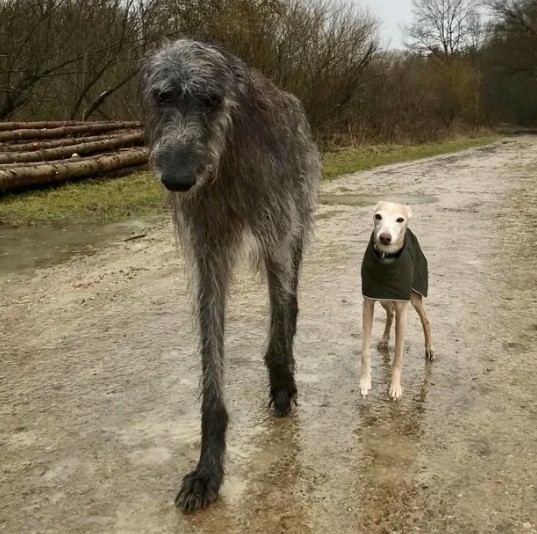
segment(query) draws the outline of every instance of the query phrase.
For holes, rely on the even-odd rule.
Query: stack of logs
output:
[[[143,145],[142,123],[129,121],[82,122],[69,121],[67,122],[0,122],[0,193],[77,179],[124,174],[147,167],[148,151]]]

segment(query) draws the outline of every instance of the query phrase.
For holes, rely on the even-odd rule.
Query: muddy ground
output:
[[[182,476],[196,464],[199,447],[199,367],[196,338],[182,263],[167,222],[154,225],[145,238],[117,243],[51,267],[28,270],[0,279],[1,443],[0,530],[11,533],[258,533],[402,533],[413,532],[442,533],[537,532],[537,275],[537,138],[521,137],[459,154],[379,168],[322,185],[315,241],[306,259],[301,286],[301,310],[296,348],[299,405],[290,418],[276,421],[267,408],[268,386],[262,357],[267,323],[266,286],[244,268],[238,270],[229,305],[227,333],[227,399],[232,419],[228,438],[227,475],[220,500],[207,510],[185,517],[172,506]],[[371,207],[379,198],[412,203],[415,215],[411,225],[430,261],[430,293],[427,303],[439,358],[431,364],[425,361],[420,322],[415,312],[409,314],[401,402],[388,401],[390,359],[373,349],[373,389],[365,401],[358,394],[361,304],[359,267],[371,225]],[[377,340],[383,326],[378,308],[373,333]]]

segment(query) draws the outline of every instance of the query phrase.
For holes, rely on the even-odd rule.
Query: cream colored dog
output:
[[[363,323],[363,340],[361,362],[360,391],[362,396],[366,397],[371,387],[370,347],[375,301],[379,301],[386,311],[386,322],[384,332],[378,345],[379,349],[387,350],[392,322],[395,314],[395,351],[391,384],[389,394],[394,401],[402,396],[401,378],[407,307],[409,300],[416,310],[421,320],[424,332],[426,357],[431,360],[435,357],[429,322],[423,306],[423,297],[427,297],[428,285],[428,273],[427,262],[416,237],[407,226],[412,214],[409,206],[387,202],[379,202],[374,209],[374,229],[362,263]]]

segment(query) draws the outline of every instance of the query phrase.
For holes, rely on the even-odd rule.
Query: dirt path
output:
[[[267,300],[265,286],[243,269],[238,272],[229,307],[227,335],[227,392],[231,418],[226,480],[220,500],[211,509],[185,517],[171,506],[181,478],[196,462],[199,449],[198,358],[183,270],[167,223],[141,239],[107,248],[95,254],[36,272],[21,281],[0,284],[1,373],[0,394],[0,531],[12,533],[198,533],[357,533],[444,533],[537,532],[537,404],[536,399],[537,271],[537,138],[522,138],[459,154],[381,168],[324,184],[319,208],[316,240],[307,258],[301,288],[301,312],[297,342],[299,406],[289,420],[274,420],[267,409],[267,381],[262,359],[266,325]],[[365,401],[357,393],[361,313],[359,264],[370,230],[371,205],[382,198],[412,203],[415,214],[412,226],[428,256],[431,274],[428,307],[439,358],[432,364],[425,363],[418,316],[410,313],[403,376],[404,399],[397,403],[388,401],[389,361],[373,350],[373,390]],[[378,309],[373,334],[378,339],[382,326]]]

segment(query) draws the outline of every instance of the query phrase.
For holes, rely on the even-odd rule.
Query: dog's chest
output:
[[[426,297],[428,289],[428,270],[427,261],[420,247],[418,240],[408,228],[405,237],[405,244],[400,254],[396,257],[381,258],[375,250],[372,236],[364,255],[361,268],[362,282],[362,292],[364,296],[376,300],[410,300],[411,291],[413,290]]]

